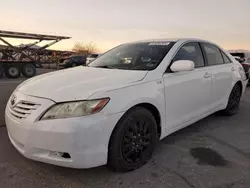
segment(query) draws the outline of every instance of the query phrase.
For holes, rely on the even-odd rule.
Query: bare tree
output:
[[[96,46],[95,44],[91,42],[86,44],[79,42],[77,42],[72,49],[72,51],[76,52],[77,54],[81,54],[87,56],[92,53],[96,51],[97,49],[96,50]]]

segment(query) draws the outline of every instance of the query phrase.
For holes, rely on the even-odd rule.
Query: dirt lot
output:
[[[213,115],[190,126],[160,141],[154,155],[152,160],[143,167],[135,171],[127,173],[116,173],[108,170],[105,166],[86,170],[80,170],[70,169],[44,164],[26,159],[17,152],[9,142],[4,124],[4,110],[6,102],[11,93],[14,89],[24,79],[12,80],[0,79],[0,125],[3,125],[0,129],[0,188],[40,188],[49,187],[53,188],[57,187],[68,188],[94,188],[98,187],[102,188],[131,187],[138,188],[142,187],[163,188],[204,188],[208,187],[217,188],[250,188],[250,120],[249,116],[250,108],[250,88],[248,88],[241,104],[240,112],[236,116],[230,117],[225,117],[217,115]]]

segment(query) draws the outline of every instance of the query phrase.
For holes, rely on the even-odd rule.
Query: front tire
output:
[[[151,157],[153,153],[158,137],[157,136],[157,125],[154,117],[151,112],[144,108],[140,107],[135,107],[128,111],[120,120],[116,126],[111,136],[109,147],[108,158],[108,164],[113,170],[118,171],[130,171],[138,168],[145,164]]]
[[[223,113],[228,116],[230,116],[234,115],[238,112],[240,104],[241,95],[242,93],[241,88],[239,84],[236,84],[233,88],[230,94],[227,106],[225,110],[223,110]]]

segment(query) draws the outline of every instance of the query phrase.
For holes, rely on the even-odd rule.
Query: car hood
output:
[[[113,69],[94,68],[88,67],[78,67],[52,72],[34,77],[20,84],[16,90],[24,94],[50,99],[56,102],[70,101],[75,100],[82,100],[86,99],[95,93],[99,91],[103,91],[120,87],[124,85],[142,80],[146,75],[148,71],[133,71]]]

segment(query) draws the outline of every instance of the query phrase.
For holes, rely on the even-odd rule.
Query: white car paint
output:
[[[134,106],[143,103],[149,103],[156,107],[159,112],[161,120],[161,132],[160,139],[215,112],[226,108],[229,95],[234,85],[239,81],[242,83],[244,92],[247,81],[242,73],[242,67],[229,53],[225,52],[233,63],[200,68],[196,68],[192,71],[177,72],[169,74],[165,72],[171,61],[178,50],[182,45],[188,42],[208,42],[196,39],[184,39],[168,40],[154,40],[157,41],[175,41],[176,43],[170,50],[157,68],[151,71],[122,70],[84,67],[79,67],[46,74],[30,79],[20,85],[13,93],[6,107],[5,118],[10,140],[20,153],[31,159],[61,166],[76,168],[88,168],[103,165],[107,163],[108,147],[110,137],[119,119],[123,116],[125,112]],[[95,114],[71,118],[47,120],[40,120],[41,116],[53,105],[60,102],[86,100],[105,98],[110,97],[109,103],[99,112]],[[12,113],[14,107],[11,103],[15,95],[15,104],[21,101],[29,101],[35,104],[34,109],[23,119],[16,118]],[[71,155],[71,159],[65,159],[58,155],[58,152],[66,152]]]
[[[35,77],[27,81],[29,84],[25,83],[19,86],[19,91],[26,94],[50,99],[54,101],[59,102],[77,100],[84,100],[96,92],[99,92],[119,87],[122,85],[131,84],[129,83],[137,82],[143,79],[148,72],[142,71],[127,71],[115,69],[105,69],[86,67],[82,66],[79,70],[79,67],[57,71]],[[50,81],[53,80],[53,82]]]
[[[176,63],[171,66],[171,70],[174,72],[178,72],[182,71],[180,72],[194,70],[195,67],[194,62],[193,62],[189,60],[181,60],[183,61],[174,62]]]

